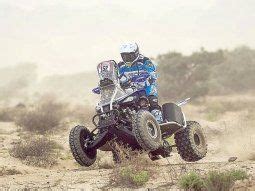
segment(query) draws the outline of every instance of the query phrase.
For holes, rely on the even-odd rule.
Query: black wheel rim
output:
[[[147,129],[150,136],[150,137],[154,139],[158,137],[157,136],[158,131],[156,126],[152,121],[148,121],[147,124]]]
[[[87,144],[88,135],[85,131],[81,131],[80,138],[80,143],[84,152],[89,158],[93,159],[95,156],[95,150],[90,149],[89,151],[85,145]]]
[[[195,133],[194,136],[194,141],[196,145],[197,146],[198,146],[202,143],[201,142],[199,135]]]

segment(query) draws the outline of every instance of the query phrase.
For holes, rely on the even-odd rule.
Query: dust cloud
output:
[[[235,156],[239,158],[241,160],[255,160],[255,128],[254,130],[255,121],[250,121],[246,118],[242,117],[236,122],[230,122],[226,124],[226,128],[225,132],[220,135],[219,139],[221,144],[220,148],[221,152],[223,152],[230,155],[231,156]]]

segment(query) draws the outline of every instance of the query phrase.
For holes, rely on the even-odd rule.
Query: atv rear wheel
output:
[[[133,127],[133,132],[140,146],[145,150],[149,151],[153,151],[157,149],[161,146],[162,142],[162,137],[160,127],[158,123],[154,117],[149,111],[142,110],[137,113],[135,123]]]
[[[85,143],[86,145],[86,139],[88,139],[90,135],[90,132],[86,127],[82,126],[75,126],[71,131],[69,135],[69,142],[71,151],[76,161],[82,166],[90,166],[95,162],[97,153],[97,150],[86,150]]]
[[[207,152],[207,145],[205,136],[199,123],[194,121],[187,121],[187,127],[184,129],[176,133],[174,137],[177,148],[178,153],[179,153],[183,160],[190,162],[194,162],[199,160],[205,157]]]

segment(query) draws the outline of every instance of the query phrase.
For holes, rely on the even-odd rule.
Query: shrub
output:
[[[219,191],[217,190],[225,191],[229,191],[232,186],[233,186],[234,182],[229,174],[224,172],[210,171],[205,181],[205,186],[208,191]]]
[[[188,190],[193,189],[197,191],[202,190],[200,189],[204,188],[204,183],[202,178],[195,172],[191,172],[181,177],[180,181],[179,179],[179,184],[182,189],[184,189]]]
[[[159,81],[159,88],[161,97],[168,100],[170,99],[175,100],[181,97],[191,97],[196,98],[208,95],[214,95],[234,93],[238,93],[248,91],[253,91],[255,86],[255,74],[254,76],[255,68],[255,50],[245,47],[239,47],[232,51],[224,50],[220,50],[212,52],[208,52],[202,48],[199,52],[195,52],[188,56],[175,52],[171,52],[161,55],[156,58],[156,62],[160,65],[158,67],[160,76]]]
[[[229,170],[231,171],[223,172],[211,171],[207,176],[207,177],[205,180],[205,184],[206,190],[211,191],[219,191],[217,190],[225,191],[229,191],[234,184],[236,180],[243,180],[248,178],[248,176],[246,172],[242,170]]]
[[[148,158],[147,154],[140,153],[136,151],[133,151],[129,149],[123,149],[123,147],[122,146],[122,151],[120,152],[122,156],[120,156],[121,160],[121,163],[116,165],[113,169],[113,173],[111,177],[112,183],[118,185],[132,187],[137,187],[145,185],[153,175],[154,172],[153,167],[153,163]]]
[[[60,125],[60,124],[65,117],[66,115],[66,105],[62,103],[57,102],[55,99],[44,99],[35,107],[31,109],[25,110],[19,115],[15,121],[16,125],[20,126],[23,130],[28,131],[35,133],[44,134],[59,129]]]
[[[145,183],[149,181],[149,172],[144,170],[141,171],[136,173],[131,176],[132,177],[132,181],[133,181],[135,185],[140,186],[144,185]]]
[[[36,136],[28,139],[22,140],[19,144],[15,144],[10,150],[10,155],[23,161],[25,164],[34,166],[45,167],[52,166],[57,163],[58,153],[57,151],[61,148],[56,142],[49,139],[50,138]]]
[[[148,171],[144,170],[136,171],[130,167],[124,167],[121,169],[120,176],[120,180],[121,178],[123,182],[131,183],[133,185],[137,186],[141,186],[145,184],[149,179],[149,175]]]
[[[23,174],[21,172],[15,169],[9,168],[8,168],[5,166],[1,167],[0,168],[0,176],[10,175],[21,174]]]
[[[188,190],[192,190],[192,189],[196,191],[202,190],[211,191],[229,191],[237,180],[243,180],[248,178],[248,174],[245,171],[241,170],[231,170],[229,171],[224,172],[212,171],[210,172],[206,175],[204,177],[194,172],[189,173],[182,176],[179,181],[179,184],[182,189]]]
[[[229,171],[229,173],[231,177],[234,181],[247,179],[248,177],[248,175],[246,171],[242,170],[233,170]]]
[[[192,96],[190,97],[200,97],[208,94],[210,89],[211,71],[214,67],[216,65],[224,61],[225,59],[223,51],[212,52],[208,52],[204,50],[199,51],[201,52],[196,52],[189,56],[186,56],[179,53],[173,52],[168,53],[163,55],[159,55],[156,60],[159,64],[159,72],[160,76],[159,81],[160,94],[163,98],[168,99],[172,99],[176,100],[180,97]]]

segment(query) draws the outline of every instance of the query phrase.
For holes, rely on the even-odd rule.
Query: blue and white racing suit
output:
[[[123,62],[118,63],[119,67],[119,75],[120,81],[122,84],[127,82],[133,78],[134,76],[138,76],[141,74],[145,73],[149,74],[149,76],[148,80],[144,83],[143,84],[146,92],[146,96],[147,96],[150,102],[151,108],[150,106],[150,111],[155,117],[159,123],[163,122],[161,110],[161,108],[158,103],[158,96],[157,85],[156,81],[158,76],[157,76],[156,72],[157,68],[157,65],[152,62],[149,58],[142,56],[144,55],[139,55],[139,58],[130,66],[129,66]]]

